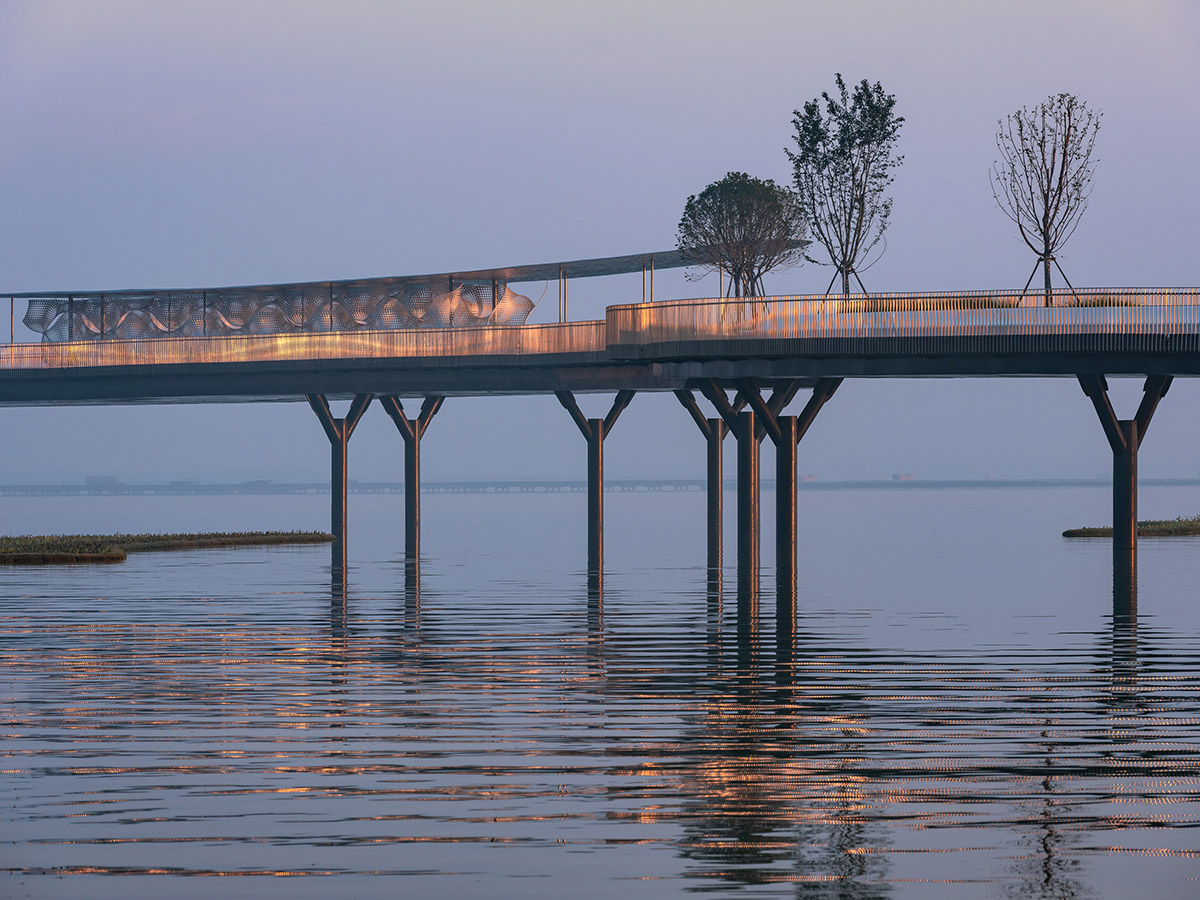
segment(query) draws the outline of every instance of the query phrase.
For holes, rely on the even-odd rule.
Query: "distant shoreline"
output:
[[[328,482],[277,482],[266,480],[222,483],[193,480],[152,483],[127,483],[114,478],[96,478],[81,482],[0,484],[0,496],[209,496],[329,494]],[[1111,483],[1107,478],[1083,479],[922,479],[908,476],[883,480],[819,480],[811,476],[801,475],[797,485],[799,491],[912,490],[994,490],[1050,488],[1108,488]],[[424,481],[421,492],[428,494],[467,493],[473,494],[586,492],[587,483],[584,479],[513,479],[497,480]],[[609,478],[604,484],[608,492],[701,491],[706,490],[706,479]],[[404,494],[404,482],[375,482],[350,479],[347,491],[358,494]],[[1200,486],[1200,477],[1183,478],[1142,478],[1141,486]],[[762,479],[763,489],[774,490],[774,479]],[[727,478],[724,489],[735,490],[736,482]]]

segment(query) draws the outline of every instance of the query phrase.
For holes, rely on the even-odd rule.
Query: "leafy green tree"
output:
[[[994,196],[1002,211],[1016,224],[1023,240],[1038,257],[1025,290],[1041,265],[1044,273],[1045,306],[1052,305],[1051,265],[1053,261],[1070,288],[1070,284],[1054,256],[1074,232],[1091,193],[1094,164],[1092,156],[1102,113],[1088,108],[1085,102],[1068,93],[1050,96],[1032,109],[1023,107],[1000,121],[996,140],[1000,157],[988,172]]]
[[[764,296],[762,277],[774,269],[802,262],[805,230],[804,216],[793,192],[771,180],[761,180],[740,172],[730,172],[722,179],[709,185],[700,194],[688,197],[678,229],[677,244],[680,250],[706,272],[721,271],[729,275],[728,296]]]
[[[895,150],[903,118],[895,114],[895,95],[885,93],[879,81],[871,85],[864,79],[849,92],[841,74],[835,74],[838,98],[825,93],[794,112],[796,152],[785,150],[793,165],[795,188],[812,234],[828,253],[829,264],[837,268],[826,294],[841,275],[843,294],[850,294],[850,278],[852,274],[865,294],[859,273],[873,263],[862,265],[873,248],[880,243],[888,224],[893,202],[883,194],[894,179],[894,171],[904,159]]]

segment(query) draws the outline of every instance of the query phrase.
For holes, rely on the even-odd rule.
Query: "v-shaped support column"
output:
[[[599,591],[603,570],[603,442],[622,412],[629,404],[635,395],[635,391],[623,390],[618,392],[606,417],[589,419],[584,416],[571,392],[556,390],[555,394],[561,404],[568,412],[587,442],[588,452],[588,567],[589,579]]]
[[[1143,388],[1144,394],[1134,418],[1126,420],[1118,419],[1109,399],[1107,381],[1103,375],[1079,375],[1078,379],[1084,392],[1093,403],[1113,453],[1113,614],[1116,621],[1135,621],[1137,612],[1137,495],[1138,483],[1137,460],[1139,449],[1157,405],[1169,389],[1174,376],[1155,375],[1147,377]]]
[[[675,395],[692,417],[706,440],[707,498],[707,564],[710,583],[715,578],[719,581],[723,560],[723,440],[731,429],[722,418],[706,418],[690,390],[676,390]]]
[[[785,603],[789,609],[794,608],[797,574],[796,562],[797,540],[796,475],[797,447],[822,407],[834,394],[841,382],[840,378],[819,379],[808,402],[798,416],[782,416],[777,413],[783,407],[764,400],[753,383],[739,385],[739,394],[746,398],[776,447],[776,574],[777,596],[781,611]]]
[[[759,560],[758,445],[768,434],[776,446],[776,544],[777,628],[790,634],[794,619],[796,584],[796,448],[822,407],[834,394],[841,382],[840,377],[817,380],[812,396],[799,416],[779,415],[799,390],[800,381],[792,381],[776,388],[765,401],[757,384],[748,379],[738,381],[738,401],[749,406],[751,411],[738,414],[721,389],[710,381],[704,391],[727,422],[732,420],[739,451],[739,595],[746,591],[756,593]]]
[[[325,394],[307,394],[306,398],[320,421],[331,444],[331,523],[330,530],[334,538],[335,569],[340,559],[340,567],[344,573],[346,558],[347,504],[347,462],[348,442],[355,428],[372,399],[372,394],[355,394],[346,417],[338,418],[333,415]]]
[[[380,396],[379,401],[400,432],[405,446],[405,555],[411,573],[419,563],[420,547],[420,492],[420,442],[432,419],[444,403],[444,396],[425,397],[416,420],[408,419],[400,399],[394,396]]]

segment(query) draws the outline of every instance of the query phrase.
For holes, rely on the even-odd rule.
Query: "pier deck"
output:
[[[605,320],[541,325],[395,330],[354,330],[284,334],[15,343],[0,346],[0,405],[297,400],[313,392],[341,398],[363,393],[405,397],[617,391],[674,391],[702,379],[813,379],[824,377],[978,377],[1111,375],[1200,375],[1200,291],[1092,289],[1057,295],[1055,307],[1040,306],[1041,295],[1022,298],[1015,291],[877,295],[870,298],[783,297],[659,302],[608,307]]]
[[[487,304],[472,306],[472,327],[368,328],[345,313],[356,295],[329,284],[326,315],[316,306],[296,331],[264,334],[195,334],[208,326],[207,305],[188,319],[190,334],[176,329],[172,313],[152,323],[161,335],[130,339],[106,330],[106,297],[88,299],[91,319],[76,310],[74,296],[28,295],[54,314],[56,333],[84,338],[0,346],[0,406],[307,400],[330,440],[334,572],[345,572],[347,448],[355,426],[376,397],[394,421],[405,443],[406,556],[414,573],[419,563],[421,437],[447,396],[553,394],[575,421],[588,446],[588,584],[598,592],[603,570],[603,442],[636,392],[674,392],[708,441],[709,567],[721,560],[722,441],[733,433],[738,447],[738,578],[740,595],[757,596],[759,546],[759,445],[768,435],[776,446],[777,494],[778,621],[789,622],[796,591],[796,446],[845,378],[1038,376],[1075,378],[1096,410],[1114,458],[1114,615],[1131,619],[1136,613],[1137,452],[1156,408],[1176,377],[1200,376],[1200,289],[1059,291],[1047,307],[1042,296],[1000,291],[835,297],[726,298],[610,306],[603,321],[507,325],[490,322]],[[1145,377],[1144,396],[1134,418],[1120,419],[1110,403],[1106,376]],[[573,395],[586,392],[616,392],[612,408],[604,419],[585,419]],[[370,295],[368,322],[411,285]],[[129,296],[118,313],[148,316],[146,295]],[[783,414],[801,387],[813,392],[800,415]],[[465,304],[452,278],[437,303]],[[332,414],[329,399],[353,398],[345,418]],[[419,415],[409,419],[401,399],[423,397]],[[698,390],[718,415],[707,419],[693,395]],[[281,291],[262,289],[271,309],[278,311]],[[500,308],[498,282],[492,281],[492,312]],[[225,309],[254,310],[233,296]],[[566,291],[561,282],[559,315],[565,319]],[[242,327],[225,316],[219,322],[226,331]],[[70,310],[71,327],[63,332],[64,308]]]

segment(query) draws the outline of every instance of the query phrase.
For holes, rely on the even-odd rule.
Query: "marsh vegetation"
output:
[[[328,543],[334,539],[331,534],[320,532],[294,531],[290,532],[265,532],[142,534],[6,536],[0,537],[0,565],[47,565],[77,563],[99,563],[120,562],[126,559],[128,553],[268,545]]]

